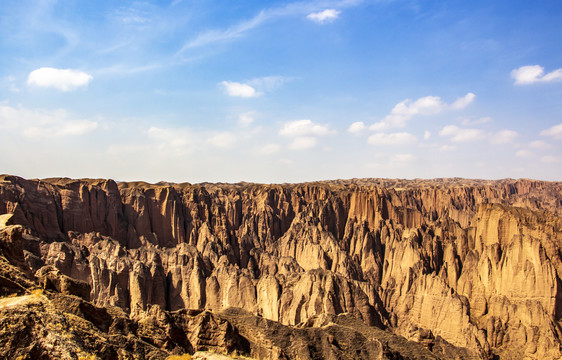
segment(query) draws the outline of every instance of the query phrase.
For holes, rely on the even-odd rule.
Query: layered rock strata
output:
[[[306,324],[320,316],[347,314],[367,325],[386,329],[411,340],[441,339],[450,346],[466,349],[455,357],[560,359],[562,304],[561,284],[562,210],[562,184],[529,180],[482,181],[457,179],[415,180],[411,181],[369,179],[286,185],[222,184],[117,183],[111,180],[82,180],[60,179],[29,180],[3,175],[0,179],[0,212],[8,223],[19,226],[22,255],[15,255],[10,246],[0,249],[15,262],[35,273],[52,291],[74,293],[99,307],[118,307],[137,322],[156,307],[166,312],[193,309],[221,310],[236,307],[267,319],[291,326]]]

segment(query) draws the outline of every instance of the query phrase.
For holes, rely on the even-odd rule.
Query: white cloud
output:
[[[219,84],[222,85],[229,96],[244,97],[246,98],[257,97],[263,94],[263,92],[268,92],[276,89],[286,82],[287,82],[293,79],[289,77],[277,76],[265,76],[267,77],[254,78],[244,83],[228,81],[223,81]]]
[[[426,115],[436,114],[442,111],[445,105],[441,100],[440,97],[432,96],[429,96],[420,98],[412,102],[409,98],[395,105],[390,114],[389,113],[382,122],[391,126],[400,127],[405,126],[405,121],[408,120],[415,115],[421,114]]]
[[[552,127],[548,129],[546,129],[540,132],[540,135],[545,136],[550,136],[555,138],[556,139],[562,139],[562,123],[555,125]]]
[[[364,123],[365,122],[360,121],[352,123],[348,128],[347,131],[353,134],[357,134],[361,133],[367,129],[367,128]]]
[[[329,22],[331,22],[338,18],[338,17],[341,12],[341,11],[333,9],[327,9],[320,12],[312,13],[308,15],[307,14],[307,18],[315,22],[322,24]]]
[[[298,150],[308,149],[317,146],[317,136],[323,136],[336,133],[334,130],[330,130],[328,125],[317,124],[307,119],[302,120],[298,120],[285,123],[279,133],[281,136],[294,137],[294,139],[288,146],[289,149]]]
[[[312,148],[316,146],[317,144],[317,139],[314,137],[296,137],[288,146],[289,149],[294,150],[303,150]]]
[[[504,129],[504,130],[499,131],[491,136],[490,141],[493,144],[504,144],[511,143],[520,135],[516,132],[511,130]]]
[[[392,133],[386,134],[388,133],[376,133],[370,136],[367,141],[369,144],[376,145],[398,145],[415,143],[418,139],[413,135],[406,132]]]
[[[516,152],[515,155],[516,156],[520,158],[531,158],[534,156],[533,152],[532,152],[528,150],[520,150]]]
[[[451,109],[457,110],[466,108],[469,104],[473,102],[475,98],[476,97],[474,93],[469,92],[463,97],[458,98],[458,99],[450,105]]]
[[[545,82],[562,81],[562,68],[557,69],[549,73],[544,74],[544,67],[537,65],[529,65],[527,66],[523,66],[517,69],[515,69],[511,72],[511,76],[515,79],[515,85],[525,85],[540,82]]]
[[[40,87],[51,87],[65,92],[74,90],[80,87],[86,86],[93,79],[92,75],[86,73],[78,70],[70,69],[59,69],[47,67],[42,67],[31,72],[28,76],[27,83],[30,85]]]
[[[407,99],[395,105],[390,114],[386,116],[383,120],[374,124],[370,128],[371,130],[378,131],[390,128],[405,127],[406,121],[417,115],[434,115],[448,109],[455,110],[463,109],[467,106],[474,100],[475,96],[473,93],[468,93],[464,96],[459,98],[451,104],[448,104],[442,101],[440,97],[436,96],[428,96],[420,98],[414,101]]]
[[[393,126],[387,122],[383,121],[380,121],[373,124],[369,127],[370,130],[375,131],[381,131],[387,128],[389,128]],[[404,127],[405,125],[406,124],[402,124],[397,127]]]
[[[98,128],[99,124],[97,121],[86,119],[71,119],[65,110],[45,111],[47,110],[31,110],[23,108],[15,108],[8,106],[0,106],[0,129],[12,130],[21,133],[24,137],[33,138],[44,138],[68,136],[79,136],[93,131]]]
[[[448,125],[444,127],[439,133],[440,136],[452,136],[456,134],[460,129],[457,126],[453,125]]]
[[[247,127],[252,124],[255,120],[254,115],[255,117],[255,112],[249,112],[239,115],[238,120],[238,125],[242,127]]]
[[[238,97],[249,98],[256,97],[260,95],[256,90],[256,89],[251,86],[247,84],[243,84],[238,82],[222,81],[220,84],[224,87],[226,92],[229,96]]]
[[[481,140],[487,136],[482,130],[478,129],[472,129],[460,128],[454,125],[446,125],[439,133],[439,135],[445,137],[450,137],[452,142],[469,142]]]
[[[213,146],[221,148],[229,148],[233,146],[235,144],[236,140],[236,136],[231,133],[227,132],[223,132],[212,135],[207,141],[207,142]]]
[[[427,130],[424,133],[424,137],[423,135],[424,140],[428,140],[431,136],[431,132]]]
[[[317,124],[308,119],[302,120],[297,120],[285,123],[282,128],[279,132],[280,135],[287,136],[295,137],[300,136],[322,136],[335,133],[335,131],[328,129],[330,128],[326,125]]]

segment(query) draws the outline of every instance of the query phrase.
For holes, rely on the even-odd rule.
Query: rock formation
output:
[[[146,358],[165,358],[166,354],[210,349],[225,353],[239,352],[257,358],[394,358],[557,359],[562,357],[561,327],[562,313],[562,183],[527,180],[490,181],[457,179],[411,180],[360,179],[284,185],[226,184],[117,183],[111,180],[26,179],[4,175],[0,179],[0,235],[0,296],[19,295],[23,300],[0,300],[0,312],[37,308],[32,323],[51,324],[56,316],[77,315],[108,342],[105,351],[93,342],[81,348],[100,353],[100,358],[139,351]],[[13,338],[3,354],[17,355],[18,345]],[[112,335],[129,337],[128,347],[119,347]],[[36,330],[35,346],[40,349],[46,330]],[[37,298],[28,294],[37,285],[47,292]],[[107,315],[87,315],[82,309]],[[98,327],[93,320],[106,317]]]

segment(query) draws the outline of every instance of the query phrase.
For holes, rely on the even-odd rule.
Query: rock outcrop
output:
[[[204,349],[205,332],[224,334],[217,351],[250,353],[259,358],[307,358],[296,349],[289,353],[286,345],[268,339],[265,329],[281,326],[295,336],[296,329],[311,329],[299,341],[315,345],[314,350],[327,358],[338,358],[355,349],[332,343],[344,337],[330,326],[352,326],[357,341],[377,352],[356,354],[356,358],[393,353],[380,335],[423,343],[430,357],[454,358],[559,359],[562,355],[561,339],[562,301],[562,183],[522,180],[485,181],[457,179],[411,180],[368,179],[284,185],[222,184],[117,183],[111,180],[25,179],[6,175],[0,177],[0,211],[3,228],[0,232],[0,258],[18,269],[18,275],[0,277],[0,295],[22,294],[33,280],[59,296],[76,297],[98,308],[117,308],[136,326],[135,335],[152,334],[152,346],[164,352],[176,348],[186,352]],[[189,318],[206,317],[202,323],[172,320],[188,309],[207,309]],[[242,308],[247,312],[234,316],[225,309]]]

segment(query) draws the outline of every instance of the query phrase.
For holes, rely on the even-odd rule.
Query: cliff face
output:
[[[562,184],[527,180],[480,181],[456,179],[407,181],[373,179],[289,185],[261,185],[247,184],[215,185],[116,183],[110,180],[80,180],[60,179],[28,180],[4,175],[0,179],[0,214],[11,214],[10,223],[21,225],[23,256],[14,260],[44,274],[58,272],[90,289],[88,299],[98,306],[117,306],[129,313],[132,319],[140,319],[156,305],[165,310],[242,308],[249,312],[286,325],[302,324],[321,315],[349,314],[367,324],[387,329],[410,340],[442,339],[476,357],[556,359],[561,357],[562,279]]]

